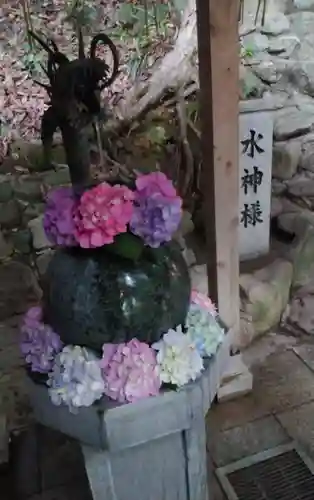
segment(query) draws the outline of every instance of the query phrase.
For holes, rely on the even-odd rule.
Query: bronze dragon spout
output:
[[[30,32],[31,37],[48,53],[47,67],[43,68],[50,84],[46,84],[36,81],[40,85],[45,88],[50,99],[47,110],[43,113],[41,128],[41,138],[43,145],[44,161],[47,165],[51,165],[51,151],[54,134],[59,127],[61,132],[72,183],[75,189],[81,190],[90,181],[90,155],[88,141],[84,129],[92,123],[95,117],[103,113],[100,102],[101,91],[112,84],[118,74],[119,60],[117,48],[110,38],[105,34],[98,34],[92,38],[88,56],[85,55],[82,33],[79,31],[79,53],[77,59],[71,60],[60,52],[53,39],[42,40],[36,33]],[[111,74],[108,64],[95,55],[99,44],[109,48],[113,57],[113,68]]]

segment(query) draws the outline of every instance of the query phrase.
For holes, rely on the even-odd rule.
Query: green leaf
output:
[[[167,137],[166,132],[164,127],[160,126],[156,125],[158,126],[151,127],[149,130],[148,135],[151,142],[155,144],[160,145],[164,143]]]
[[[124,233],[119,235],[115,238],[114,243],[106,246],[109,251],[127,259],[136,260],[140,257],[144,249],[144,245],[141,239],[134,235],[130,233]]]
[[[133,24],[136,19],[136,17],[134,14],[134,10],[132,4],[128,3],[125,3],[121,4],[118,10],[118,21],[125,24]]]
[[[156,4],[155,8],[156,20],[158,24],[161,23],[166,20],[167,17],[169,13],[169,6],[166,4]]]

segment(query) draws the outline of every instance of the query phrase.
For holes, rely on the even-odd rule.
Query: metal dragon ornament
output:
[[[79,53],[77,59],[69,60],[67,56],[60,52],[54,40],[48,38],[44,40],[35,33],[30,31],[30,35],[48,54],[47,68],[42,67],[48,79],[49,85],[36,81],[40,85],[45,88],[50,99],[47,110],[43,113],[41,128],[41,138],[43,145],[44,163],[51,166],[51,153],[54,133],[60,128],[73,187],[79,191],[90,182],[90,153],[86,131],[86,127],[92,124],[96,117],[105,116],[105,111],[101,108],[100,97],[101,91],[112,84],[118,74],[119,60],[117,48],[110,38],[105,34],[99,34],[93,37],[90,44],[89,53],[86,57],[84,46],[82,32],[79,30]],[[113,66],[111,75],[109,66],[106,62],[96,56],[96,50],[100,44],[105,47],[109,47],[113,57]]]

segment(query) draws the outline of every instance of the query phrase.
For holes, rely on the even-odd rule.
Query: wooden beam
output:
[[[196,0],[198,24],[199,75],[200,79],[200,103],[202,127],[203,183],[203,192],[205,201],[204,214],[207,234],[209,294],[217,302],[221,319],[237,334],[239,327],[239,273],[238,228],[239,197],[238,188],[238,133],[239,65],[238,24],[239,5],[238,0]]]

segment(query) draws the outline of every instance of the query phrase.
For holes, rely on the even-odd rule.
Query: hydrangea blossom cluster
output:
[[[212,302],[197,292],[192,294],[190,307],[185,325],[187,332],[183,332],[181,326],[167,332],[160,341],[150,346],[134,338],[130,342],[118,344],[104,344],[102,359],[97,358],[94,353],[85,348],[77,346],[63,346],[59,337],[49,326],[43,323],[42,307],[32,307],[25,316],[21,330],[21,350],[27,364],[35,371],[48,374],[48,384],[51,401],[56,405],[66,404],[72,412],[83,406],[88,407],[105,395],[112,399],[121,403],[131,403],[150,396],[157,396],[163,383],[170,384],[181,387],[199,377],[204,367],[202,358],[213,356],[224,337],[224,332],[220,325]]]
[[[101,363],[105,385],[104,393],[109,397],[122,403],[133,402],[151,396],[156,396],[159,392],[161,384],[156,358],[156,352],[146,344],[133,338],[130,342],[116,345],[112,344],[104,344],[103,349],[103,357]]]
[[[217,310],[214,303],[212,302],[210,298],[196,290],[192,290],[191,295],[191,303],[194,304],[198,305],[201,309],[204,309],[208,311],[213,317],[217,317]]]
[[[48,373],[52,368],[56,354],[60,352],[62,348],[62,343],[59,336],[53,331],[51,327],[42,322],[42,316],[43,316],[41,307],[31,307],[24,317],[21,329],[21,333],[20,348],[27,364],[33,372]]]
[[[158,351],[157,356],[157,361],[160,367],[160,378],[163,383],[169,383],[180,387],[186,384],[191,380],[195,380],[201,373],[203,369],[203,361],[194,343],[189,338],[187,335],[183,334],[181,326],[178,326],[176,330],[169,330],[160,341],[152,345],[153,348]]]
[[[74,220],[77,209],[77,203],[75,199],[71,188],[61,187],[49,193],[47,197],[46,208],[43,221],[44,230],[50,242],[55,245],[66,246],[74,246],[78,244],[74,236],[75,226]]]
[[[182,201],[172,184],[163,173],[158,172],[145,175],[141,175],[137,178],[135,192],[123,185],[111,185],[105,182],[84,192],[79,200],[75,198],[71,188],[58,188],[48,195],[46,210],[44,218],[44,228],[48,238],[54,244],[64,246],[74,246],[78,245],[84,248],[95,248],[114,243],[116,236],[122,233],[130,232],[141,238],[144,244],[155,248],[166,242],[170,241],[180,222]]]
[[[177,230],[181,219],[181,212],[182,202],[181,198],[177,196],[176,191],[172,184],[162,172],[156,172],[140,177],[136,180],[135,209],[130,224],[131,231],[136,235],[142,238],[145,244],[154,248],[159,247],[162,243],[170,241],[174,232]]]
[[[82,406],[86,407],[90,406],[103,396],[104,388],[104,383],[101,372],[99,361],[95,355],[85,348],[77,346],[66,346],[56,357],[54,365],[48,379],[49,393],[51,400],[55,405],[59,405],[63,404],[67,405],[72,412]]]
[[[224,331],[219,324],[213,315],[207,310],[198,306],[197,304],[191,304],[188,313],[186,321],[187,336],[195,345],[201,357],[210,357],[216,353],[218,346],[222,343],[224,336]]]
[[[125,233],[133,212],[133,203],[134,195],[132,191],[125,186],[117,185],[112,186],[103,181],[103,183],[83,193],[81,197],[77,216],[75,219],[75,236],[80,246],[84,248],[91,248],[100,247],[107,244],[113,243],[115,236],[121,233]]]

